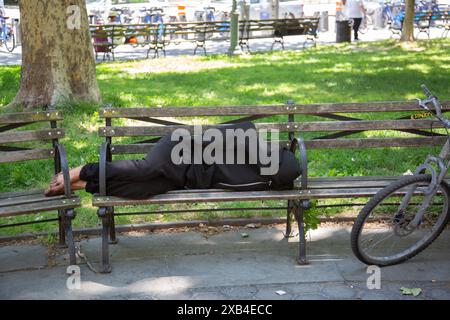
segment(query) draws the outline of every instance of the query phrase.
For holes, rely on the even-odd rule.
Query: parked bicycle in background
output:
[[[4,46],[8,52],[13,52],[16,46],[16,41],[15,37],[14,26],[7,23],[8,17],[5,17],[1,12],[0,15],[0,47]]]

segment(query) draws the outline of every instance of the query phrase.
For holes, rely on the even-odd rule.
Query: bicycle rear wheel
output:
[[[13,52],[13,51],[15,48],[16,44],[15,37],[14,33],[13,33],[9,35],[4,43],[5,43],[5,46],[8,52]]]
[[[432,198],[429,205],[426,209],[422,219],[418,226],[414,228],[409,225],[423,203],[426,196],[426,190],[431,181],[431,175],[424,174],[404,177],[381,190],[364,206],[353,226],[351,234],[351,244],[353,252],[358,259],[366,264],[384,266],[400,263],[414,257],[432,243],[444,229],[450,219],[449,206],[450,188],[445,182],[438,186],[438,191]],[[405,195],[412,187],[415,191],[409,200]],[[400,206],[403,201],[405,206]]]

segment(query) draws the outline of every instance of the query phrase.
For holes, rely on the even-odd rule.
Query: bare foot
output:
[[[57,173],[52,179],[49,187],[45,191],[45,195],[49,197],[49,196],[53,196],[60,195],[64,194],[64,177],[62,173]],[[84,188],[86,182],[80,180],[79,176],[81,171],[81,167],[77,167],[69,171],[70,181],[73,190],[78,190]]]
[[[45,190],[45,196],[49,197],[54,196],[60,195],[64,194],[64,184],[62,183],[63,184],[56,182],[54,183],[52,182],[49,187]]]

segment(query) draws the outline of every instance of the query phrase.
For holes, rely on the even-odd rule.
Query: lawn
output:
[[[219,55],[204,57],[183,57],[98,64],[98,79],[104,102],[119,107],[146,106],[193,106],[279,104],[291,100],[303,103],[361,102],[411,99],[422,96],[419,85],[424,82],[438,96],[445,100],[450,99],[450,40],[419,41],[411,48],[403,48],[397,42],[389,41],[368,44],[321,46],[303,51],[280,51],[233,58]],[[310,176],[371,175],[383,175],[400,174],[416,166],[432,148],[412,149],[314,151],[309,153]],[[65,113],[65,119],[62,124],[66,131],[66,137],[63,141],[68,150],[71,167],[98,160],[98,147],[102,140],[97,137],[97,128],[103,124],[98,118],[98,105],[76,104],[61,106]],[[44,160],[35,163],[7,165],[0,165],[0,192],[26,188],[45,187],[52,174],[52,165]],[[0,107],[12,100],[18,89],[21,67],[0,67]],[[99,224],[95,211],[90,205],[90,195],[81,192],[85,207],[78,210],[75,227],[91,227]],[[0,229],[0,235],[55,230],[57,225],[50,223]],[[155,214],[151,216],[121,216],[118,221],[123,224],[180,219],[180,216]],[[183,219],[212,218],[231,215],[219,213],[184,214]],[[0,224],[26,221],[30,216],[0,219]],[[232,215],[251,216],[256,213],[241,211]],[[393,135],[397,133],[374,132],[373,135]],[[49,214],[39,214],[31,218],[42,219]],[[265,212],[264,215],[280,215],[280,212]],[[322,211],[328,214],[336,212]]]

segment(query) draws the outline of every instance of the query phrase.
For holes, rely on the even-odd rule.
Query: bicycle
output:
[[[377,192],[365,205],[360,212],[352,228],[351,235],[351,246],[354,254],[361,261],[369,265],[387,266],[403,262],[415,256],[431,244],[445,228],[450,218],[449,202],[450,194],[450,186],[444,179],[445,175],[450,167],[450,134],[448,130],[450,126],[450,121],[442,116],[442,109],[438,99],[422,84],[423,90],[427,96],[426,100],[417,99],[420,106],[427,112],[426,116],[434,116],[443,126],[447,134],[447,140],[438,156],[428,155],[424,163],[417,167],[413,175],[406,175]]]
[[[4,45],[8,52],[13,52],[16,46],[16,41],[15,36],[14,29],[12,26],[8,26],[6,22],[6,20],[9,18],[0,16],[0,47]]]
[[[368,32],[369,28],[373,26],[372,16],[368,14],[366,14],[362,19],[358,32],[362,34],[364,34]]]

